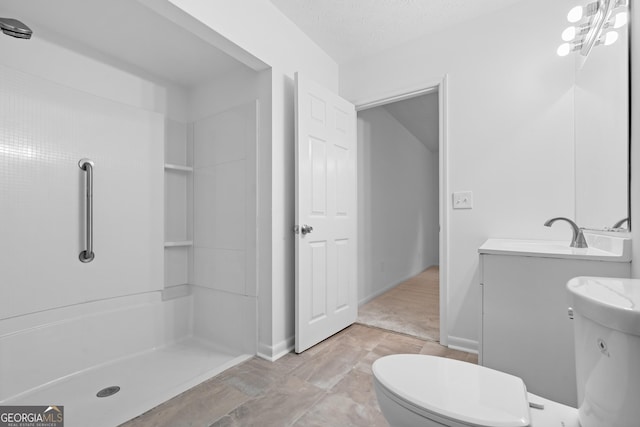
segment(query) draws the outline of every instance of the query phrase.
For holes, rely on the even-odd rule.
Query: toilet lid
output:
[[[372,365],[373,373],[380,384],[399,398],[426,411],[470,426],[495,427],[525,427],[530,425],[530,416],[526,388],[523,382],[520,378],[498,371],[473,364],[435,356],[400,354],[380,358]]]

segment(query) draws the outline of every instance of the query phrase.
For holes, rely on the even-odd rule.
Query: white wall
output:
[[[342,95],[356,104],[419,85],[423,82],[448,76],[448,121],[446,130],[448,137],[448,179],[451,191],[473,190],[474,206],[473,210],[451,210],[451,194],[444,195],[450,220],[448,289],[448,325],[450,342],[461,342],[472,348],[477,341],[480,301],[477,248],[489,237],[570,239],[570,230],[566,227],[543,228],[544,220],[554,216],[574,216],[574,181],[573,104],[574,63],[572,59],[557,57],[556,52],[562,30],[566,27],[566,13],[573,5],[571,1],[544,0],[535,2],[524,1],[494,14],[436,34],[423,37],[391,50],[340,66],[340,90]]]
[[[422,271],[427,267],[438,264],[438,153],[429,150],[381,106],[358,112],[359,190],[359,260],[358,299],[362,303]]]

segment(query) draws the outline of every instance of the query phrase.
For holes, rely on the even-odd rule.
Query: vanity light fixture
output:
[[[558,56],[566,56],[572,52],[579,52],[582,56],[586,57],[594,46],[601,45],[609,45],[615,42],[619,36],[616,30],[626,25],[628,18],[628,0],[597,0],[584,6],[577,6],[571,9],[567,16],[568,21],[572,24],[562,32],[561,36],[564,43],[558,47],[557,52]]]

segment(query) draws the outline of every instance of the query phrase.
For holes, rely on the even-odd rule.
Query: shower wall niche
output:
[[[165,123],[164,166],[164,211],[165,215],[164,234],[164,289],[189,284],[189,253],[193,245],[193,230],[191,218],[193,217],[192,193],[193,187],[193,158],[188,125],[172,119],[166,118]]]

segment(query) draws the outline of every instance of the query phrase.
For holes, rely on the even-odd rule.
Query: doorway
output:
[[[446,210],[443,201],[446,151],[445,138],[445,89],[444,80],[426,88],[364,104],[358,106],[358,136],[359,166],[358,170],[359,220],[359,276],[358,297],[360,306],[358,322],[440,342],[446,346],[446,261]]]

